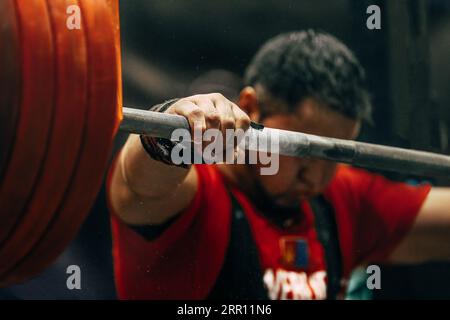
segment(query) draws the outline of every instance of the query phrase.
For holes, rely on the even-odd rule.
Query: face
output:
[[[260,170],[254,167],[253,173],[268,194],[277,205],[288,207],[298,204],[299,200],[310,198],[321,193],[327,187],[334,175],[336,168],[336,163],[330,161],[280,156],[279,163],[279,172],[275,175],[269,176],[259,175]],[[319,105],[314,99],[307,99],[296,108],[294,112],[274,115],[265,118],[262,122],[265,126],[275,128],[329,137],[344,139],[355,139],[359,132],[360,124],[358,121],[350,119],[330,109]]]

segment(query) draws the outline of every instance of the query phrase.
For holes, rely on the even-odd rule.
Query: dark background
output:
[[[374,125],[364,125],[360,140],[434,151],[449,154],[450,94],[450,0],[387,0],[383,1],[349,0],[244,1],[230,0],[203,1],[145,0],[121,0],[121,12],[123,64],[124,105],[144,108],[170,98],[220,88],[232,98],[236,95],[240,85],[238,80],[255,51],[268,39],[282,32],[313,28],[329,32],[344,41],[356,54],[366,70],[374,107]],[[23,299],[115,299],[111,257],[111,240],[104,188],[79,235],[57,262],[42,275],[28,283],[0,290],[0,298]],[[382,290],[375,292],[375,298],[450,298],[450,264],[437,262],[419,266],[385,267],[382,273]],[[82,290],[69,291],[66,287],[66,267],[72,264],[80,265],[82,272]],[[381,30],[367,30],[366,25],[366,8],[372,4],[380,5],[382,18]],[[393,179],[419,183],[420,178],[384,173]],[[120,148],[126,136],[119,134],[115,150]],[[430,181],[438,185],[449,183],[443,179]],[[204,77],[211,69],[216,72]]]

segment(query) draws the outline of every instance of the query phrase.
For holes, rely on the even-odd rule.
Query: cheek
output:
[[[276,196],[282,194],[283,194],[288,190],[289,190],[290,185],[288,181],[279,173],[275,175],[265,176],[260,176],[260,182],[264,187],[264,188],[269,195]]]
[[[286,178],[289,180],[294,180],[296,175],[295,173],[296,173],[301,165],[301,163],[298,158],[284,156],[280,156],[279,159],[279,175],[284,178]]]
[[[335,174],[337,166],[335,163],[328,163],[330,162],[326,163],[323,169],[323,177],[322,177],[320,189],[323,189],[327,187],[333,178]]]

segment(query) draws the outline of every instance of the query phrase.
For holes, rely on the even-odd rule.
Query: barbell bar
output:
[[[249,137],[245,146],[247,150],[256,145],[262,140],[266,141],[271,137],[277,137],[278,143],[278,154],[287,156],[315,158],[345,163],[370,169],[387,170],[414,175],[446,177],[450,176],[450,156],[433,153],[348,140],[325,137],[309,134],[265,127],[257,128],[251,126],[248,133]],[[173,130],[180,129],[190,130],[188,122],[185,117],[181,116],[123,107],[123,120],[119,129],[130,133],[143,134],[169,139],[171,139]]]

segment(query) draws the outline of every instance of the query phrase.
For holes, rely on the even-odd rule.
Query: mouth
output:
[[[312,191],[303,191],[305,192],[301,192],[299,196],[301,198],[299,199],[306,200],[314,197],[318,194],[316,192]]]
[[[293,207],[297,206],[300,202],[309,200],[317,195],[317,193],[312,191],[302,191],[300,192],[292,193],[283,195],[283,196],[277,198],[275,201],[278,205],[285,207]]]
[[[298,206],[299,203],[302,199],[300,195],[298,194],[294,194],[296,195],[285,195],[276,199],[275,200],[276,204],[283,207],[290,208]]]

